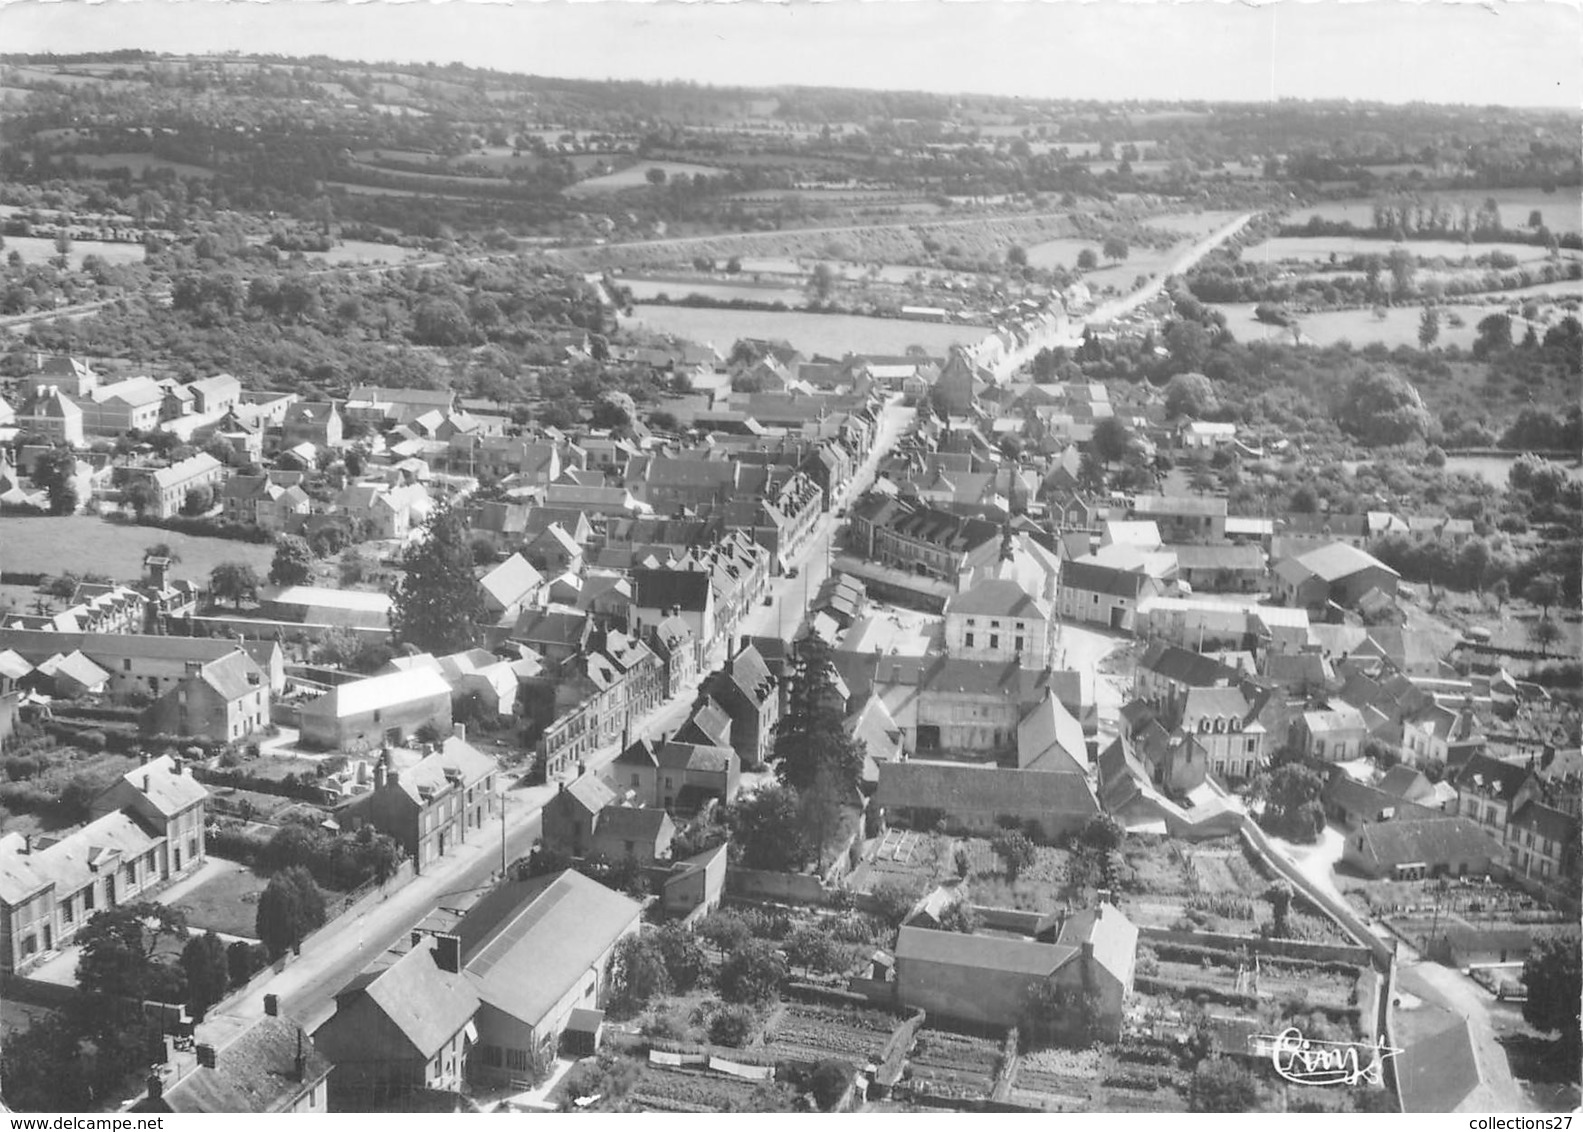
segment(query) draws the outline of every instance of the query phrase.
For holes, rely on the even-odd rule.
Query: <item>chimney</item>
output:
[[[216,1052],[214,1046],[210,1044],[197,1044],[196,1049],[197,1062],[200,1067],[212,1069],[216,1068]]]
[[[461,741],[465,742],[467,737],[466,723],[455,722],[452,726],[452,733],[453,737]]]
[[[563,795],[566,791],[566,784],[564,780],[558,782],[558,793]]]
[[[150,757],[147,751],[138,751],[139,765],[146,765],[148,762]]]
[[[385,761],[382,757],[374,766],[374,788],[378,790],[386,788],[388,779],[388,768]]]
[[[150,1101],[161,1101],[163,1090],[163,1080],[159,1072],[150,1072],[145,1081],[147,1096]]]
[[[23,834],[23,843],[22,852],[29,855],[33,850],[33,836],[31,833]]]
[[[172,773],[178,776],[182,773],[183,767],[183,759],[179,756],[172,756],[171,765]]]
[[[151,789],[151,776],[145,773],[142,777],[142,791],[147,794]]]
[[[264,1012],[266,1016],[275,1017],[279,1016],[279,996],[274,993],[268,993],[264,995]]]
[[[460,974],[460,940],[457,935],[446,933],[435,933],[433,951],[437,966],[442,970],[454,974]]]
[[[585,761],[579,758],[577,765],[577,772],[579,779],[587,773],[587,766]]]
[[[294,1074],[297,1082],[302,1082],[305,1077],[306,1059],[303,1041],[303,1033],[300,1027],[297,1031],[297,1046],[294,1061]]]

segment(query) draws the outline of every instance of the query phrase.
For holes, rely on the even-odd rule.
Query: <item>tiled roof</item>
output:
[[[425,1059],[433,1058],[476,1014],[480,1001],[472,981],[464,974],[445,971],[437,964],[432,946],[417,946],[389,967],[365,980],[362,976],[336,998],[338,1007],[352,995],[367,996]]]
[[[1207,687],[1228,683],[1235,674],[1233,670],[1202,654],[1173,645],[1158,642],[1151,644],[1137,663],[1137,667],[1147,670],[1165,679],[1191,687]]]
[[[1333,543],[1297,557],[1297,561],[1307,572],[1328,582],[1334,582],[1366,569],[1376,568],[1394,577],[1400,576],[1377,559],[1363,551],[1344,543]]]
[[[207,799],[209,791],[193,777],[191,770],[184,767],[179,774],[175,768],[173,755],[162,755],[125,773],[122,777],[141,794],[165,817],[172,817]]]
[[[332,1065],[295,1022],[280,1016],[265,1016],[254,1021],[234,1040],[217,1049],[214,1069],[198,1066],[164,1089],[161,1101],[170,1111],[180,1113],[266,1113],[283,1111],[330,1072]],[[199,1041],[205,1036],[202,1028],[198,1030]]]
[[[1420,820],[1392,821],[1365,826],[1352,835],[1363,839],[1363,854],[1383,868],[1412,863],[1436,864],[1460,858],[1488,857],[1492,862],[1504,859],[1501,847],[1476,823],[1460,816]]]
[[[1081,954],[1080,948],[1013,938],[975,935],[909,926],[904,926],[898,936],[895,953],[898,962],[914,962],[989,970],[1046,978]]]
[[[996,767],[911,760],[881,765],[876,799],[881,806],[900,808],[939,809],[949,813],[962,810],[1042,817],[1054,814],[1092,814],[1098,812],[1098,805],[1085,777],[1081,774],[1015,770]]]
[[[990,579],[978,583],[966,592],[955,595],[946,604],[945,615],[976,615],[999,616],[1034,619],[1044,619],[1044,614],[1031,596],[1017,582],[1007,579]]]

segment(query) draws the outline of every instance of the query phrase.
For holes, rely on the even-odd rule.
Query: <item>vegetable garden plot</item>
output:
[[[773,1035],[766,1033],[766,1049],[778,1059],[816,1061],[833,1056],[859,1063],[879,1057],[892,1033],[905,1020],[882,1011],[791,1002],[785,1005],[782,1012],[769,1028]]]
[[[741,1108],[752,1096],[757,1086],[755,1082],[695,1070],[651,1065],[646,1065],[630,1094],[630,1099],[643,1110],[691,1113],[722,1112]]]
[[[977,1038],[951,1032],[926,1028],[920,1031],[908,1060],[914,1084],[941,1095],[969,1096],[988,1095],[992,1090],[1000,1052],[1000,1043],[997,1039]]]

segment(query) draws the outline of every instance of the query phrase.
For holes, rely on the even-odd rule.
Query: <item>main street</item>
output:
[[[554,781],[541,786],[513,786],[504,792],[504,816],[477,832],[426,873],[396,886],[358,913],[334,921],[305,942],[301,955],[288,958],[279,973],[260,986],[231,999],[210,1013],[250,1020],[262,1016],[264,994],[278,995],[282,1010],[311,1030],[332,1014],[335,994],[362,970],[382,958],[434,909],[443,907],[495,882],[505,865],[527,854],[541,831],[541,810],[560,786]],[[830,512],[821,516],[812,535],[794,558],[799,577],[775,579],[770,588],[771,604],[757,606],[737,629],[739,634],[790,637],[802,622],[808,601],[828,573],[829,553],[839,520]],[[835,504],[841,510],[873,482],[878,465],[911,421],[914,412],[894,401],[884,406],[876,439],[866,460],[843,489]],[[652,736],[673,732],[685,721],[700,683],[696,679],[678,694],[633,723],[633,735]],[[588,773],[600,773],[620,752],[619,743],[596,750],[586,761]]]

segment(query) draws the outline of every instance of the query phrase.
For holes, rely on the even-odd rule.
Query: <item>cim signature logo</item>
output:
[[[1349,1042],[1337,1042],[1305,1039],[1297,1028],[1290,1027],[1276,1035],[1257,1034],[1253,1040],[1266,1051],[1277,1074],[1290,1083],[1305,1085],[1332,1085],[1383,1084],[1383,1062],[1401,1052],[1377,1037],[1372,1045]]]

